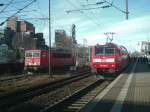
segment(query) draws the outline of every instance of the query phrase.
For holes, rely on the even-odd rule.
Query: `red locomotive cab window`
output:
[[[105,50],[105,54],[115,54],[115,49],[113,48],[106,48]]]
[[[40,57],[40,53],[33,53],[33,57]]]
[[[25,57],[32,57],[32,53],[30,52],[26,52]]]
[[[111,55],[115,53],[115,49],[110,47],[104,46],[96,46],[95,49],[95,55],[105,55],[103,54]]]

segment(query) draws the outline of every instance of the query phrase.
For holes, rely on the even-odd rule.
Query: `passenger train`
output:
[[[109,73],[113,74],[121,70],[126,67],[129,59],[129,55],[127,49],[123,46],[118,46],[117,44],[111,43],[107,43],[103,45],[97,45],[90,47],[90,66],[93,72],[94,71],[98,73]]]

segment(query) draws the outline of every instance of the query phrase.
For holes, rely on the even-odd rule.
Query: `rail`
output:
[[[85,71],[87,72],[82,72],[81,74],[77,75],[75,75],[71,77],[64,79],[56,81],[50,82],[46,84],[45,84],[35,87],[28,89],[17,91],[12,93],[6,94],[0,96],[0,109],[4,109],[4,110],[9,107],[11,107],[20,103],[21,102],[27,101],[28,100],[34,97],[34,96],[38,96],[38,95],[46,93],[53,90],[57,88],[59,88],[63,86],[73,82],[74,81],[76,81],[90,76],[89,71]]]
[[[48,106],[40,111],[41,112],[74,112],[78,111],[89,102],[99,93],[112,81],[102,80],[104,79],[100,79],[88,85],[84,88],[78,91],[77,91],[72,95],[68,97],[67,97],[63,100],[51,106]]]

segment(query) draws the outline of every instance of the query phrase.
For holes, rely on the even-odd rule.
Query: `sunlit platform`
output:
[[[99,94],[96,98],[83,108],[80,112],[150,112],[150,66],[149,68],[147,64],[139,63],[137,60],[136,64],[135,62],[131,68],[131,69],[117,77],[112,83]]]

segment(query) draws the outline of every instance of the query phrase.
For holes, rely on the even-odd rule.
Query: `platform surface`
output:
[[[118,77],[105,89],[92,101],[79,112],[150,112],[150,68],[147,64],[136,61],[132,66],[128,67],[131,68],[126,71],[127,72],[122,74]]]

